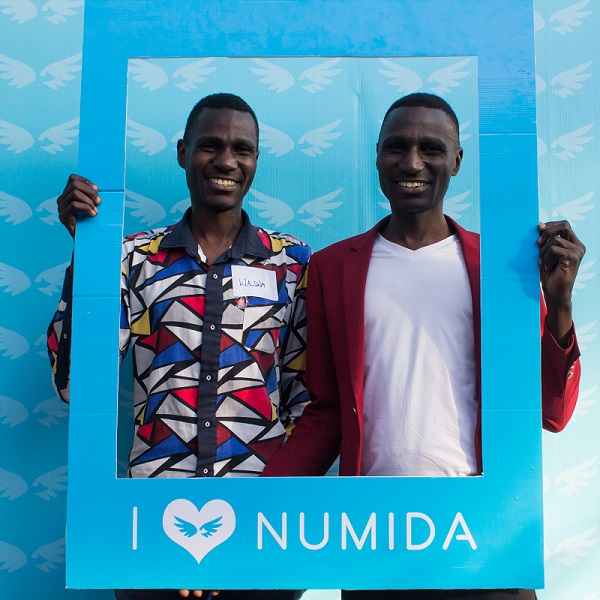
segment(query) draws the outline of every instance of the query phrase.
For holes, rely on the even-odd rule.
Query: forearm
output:
[[[568,347],[573,328],[572,305],[570,299],[559,302],[555,302],[547,301],[546,326],[560,347],[564,349]]]
[[[307,322],[308,326],[307,343],[307,384],[311,400],[306,407],[298,424],[294,429],[289,439],[269,462],[264,471],[264,476],[297,476],[324,475],[335,459],[339,451],[341,436],[340,408],[331,343],[328,335],[321,287],[316,266],[312,262],[309,270],[307,292]]]

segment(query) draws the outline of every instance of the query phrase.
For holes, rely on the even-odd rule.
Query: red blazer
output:
[[[364,293],[373,244],[385,220],[366,233],[342,241],[313,254],[308,271],[307,298],[308,317],[307,384],[311,399],[287,443],[270,459],[262,476],[296,476],[325,474],[339,453],[340,457],[340,475],[359,475],[362,449],[364,354]],[[560,431],[566,426],[574,410],[580,379],[579,351],[573,331],[567,350],[560,347],[545,326],[545,307],[542,301],[542,399],[543,427],[551,431]],[[477,387],[480,391],[480,235],[465,230],[447,217],[459,237],[472,292],[477,373]],[[481,470],[481,410],[479,412],[474,443]]]

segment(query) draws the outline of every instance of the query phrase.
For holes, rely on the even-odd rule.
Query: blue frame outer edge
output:
[[[124,3],[89,0],[86,4],[79,171],[101,186],[104,210],[92,228],[86,221],[78,224],[74,319],[67,564],[67,587],[288,587],[292,588],[493,587],[543,587],[540,407],[532,399],[539,398],[539,361],[525,358],[539,356],[538,299],[539,288],[534,245],[526,242],[537,219],[537,183],[532,2],[513,0],[500,7],[474,0],[427,0],[404,2],[317,1],[272,3],[264,1],[205,2],[199,15],[197,3],[189,0],[169,6],[141,0]],[[484,477],[462,480],[351,478],[327,479],[160,481],[114,479],[115,434],[101,435],[107,429],[115,431],[116,415],[118,288],[116,275],[98,266],[117,264],[121,243],[127,57],[139,56],[214,55],[234,56],[311,56],[478,55],[480,79],[483,387]],[[402,562],[386,563],[385,548],[370,553],[348,550],[343,554],[344,572],[332,568],[340,556],[328,548],[323,555],[295,547],[288,550],[304,562],[302,572],[256,578],[251,559],[254,524],[243,522],[243,514],[278,511],[265,498],[284,497],[287,514],[314,513],[317,499],[333,512],[357,513],[368,502],[369,512],[437,511],[442,522],[458,509],[472,516],[475,531],[495,532],[476,559],[461,555],[448,559],[441,549],[432,549],[424,564],[418,553],[402,553]],[[142,552],[126,565],[118,548],[128,536],[131,502],[150,496],[153,506],[164,506],[174,498],[187,497],[201,503],[210,496],[226,499],[238,511],[237,545],[226,546],[239,570],[225,581],[219,577],[217,552],[207,556],[198,575],[170,540],[156,540],[154,554]],[[156,510],[140,516],[140,527],[156,527]],[[95,537],[90,544],[89,513],[96,510]],[[376,581],[368,580],[372,557],[378,567]],[[446,566],[431,574],[431,560]],[[520,306],[508,315],[507,300]],[[110,560],[114,569],[97,568]]]

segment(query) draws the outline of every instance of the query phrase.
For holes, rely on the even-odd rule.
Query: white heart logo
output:
[[[227,540],[232,534],[235,528],[236,520],[235,514],[231,506],[223,500],[212,500],[208,502],[198,511],[193,503],[184,499],[178,499],[171,502],[166,508],[163,514],[163,528],[169,538],[189,552],[199,564],[204,557],[213,549]]]

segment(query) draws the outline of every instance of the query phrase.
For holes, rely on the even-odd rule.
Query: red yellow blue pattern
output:
[[[121,290],[122,300],[120,346],[122,356],[132,347],[134,378],[134,438],[129,461],[130,477],[251,476],[259,475],[268,459],[282,444],[286,435],[300,415],[308,399],[304,381],[306,316],[304,292],[310,248],[293,237],[252,226],[247,218],[235,244],[212,264],[208,264],[196,245],[185,218],[177,225],[136,234],[124,239]],[[60,306],[49,329],[48,345],[58,393],[68,401],[68,382],[70,330],[70,277],[66,279]],[[231,265],[274,271],[278,296],[276,300],[233,294]]]

